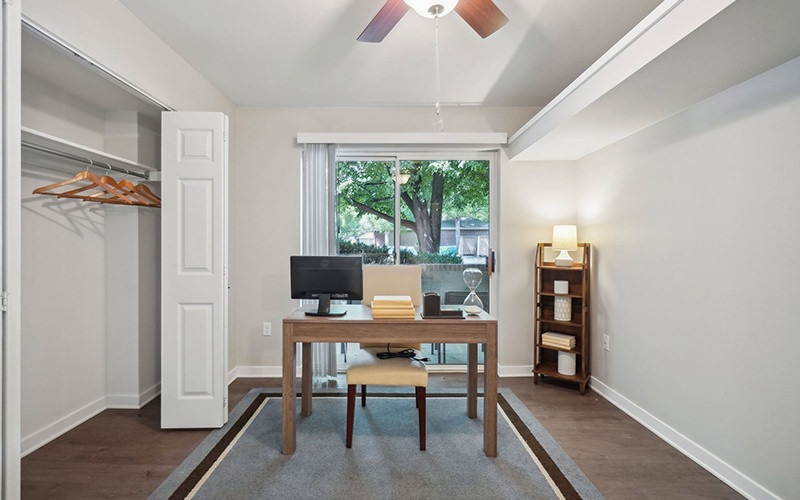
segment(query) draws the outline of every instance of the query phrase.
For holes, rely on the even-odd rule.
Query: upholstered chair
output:
[[[407,386],[414,387],[419,421],[420,450],[426,450],[425,428],[426,390],[428,383],[428,375],[427,368],[423,362],[407,357],[390,357],[382,360],[378,353],[387,352],[395,353],[412,348],[417,355],[420,349],[420,344],[397,342],[389,344],[376,338],[375,342],[361,343],[360,350],[349,364],[347,370],[347,419],[346,448],[352,447],[356,392],[356,386],[361,384],[361,407],[366,406],[367,386]],[[364,269],[363,303],[369,305],[375,295],[410,295],[414,307],[419,306],[421,302],[421,270],[420,266],[402,265],[367,265]]]

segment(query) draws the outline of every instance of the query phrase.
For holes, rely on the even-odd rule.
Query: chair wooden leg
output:
[[[364,407],[366,406],[366,399],[367,385],[363,384],[361,386],[361,406]]]
[[[346,448],[351,448],[352,444],[354,420],[355,403],[356,389],[356,385],[352,384],[348,385],[347,396],[347,406],[346,429]]]
[[[424,451],[426,448],[426,387],[415,387],[417,407],[419,415],[419,426],[420,446],[420,450]]]

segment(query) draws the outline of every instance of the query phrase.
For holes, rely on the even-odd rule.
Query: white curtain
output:
[[[303,255],[328,255],[334,253],[334,248],[332,234],[335,228],[333,207],[334,199],[336,146],[332,144],[304,144],[301,179],[302,185],[302,223],[301,246]],[[314,343],[312,349],[313,364],[312,369],[313,385],[317,387],[336,386],[336,343]]]

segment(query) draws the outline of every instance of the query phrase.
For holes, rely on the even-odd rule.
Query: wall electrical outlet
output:
[[[262,328],[262,335],[265,336],[271,336],[272,333],[271,322],[268,322],[268,321],[263,323]]]
[[[604,334],[602,338],[602,348],[607,351],[610,351],[610,336],[606,334]]]

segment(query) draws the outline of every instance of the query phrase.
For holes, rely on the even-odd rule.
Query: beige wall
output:
[[[236,337],[235,366],[257,373],[280,374],[280,319],[299,304],[289,298],[288,258],[300,250],[300,161],[302,149],[295,141],[298,132],[426,132],[431,130],[432,108],[238,108],[236,114],[236,134],[232,140],[235,159],[231,169],[231,334]],[[498,279],[500,288],[500,363],[515,373],[531,374],[532,304],[531,261],[536,241],[546,238],[553,220],[575,219],[574,203],[568,183],[559,182],[563,178],[571,179],[574,169],[569,165],[552,164],[530,168],[511,163],[501,155],[500,176],[500,238]],[[463,107],[444,110],[445,125],[448,132],[514,132],[534,113],[531,109]],[[261,336],[262,321],[273,322],[273,337]]]
[[[800,58],[727,91],[580,162],[579,228],[595,244],[593,290],[593,373],[599,389],[673,443],[735,482],[754,498],[800,498],[800,486],[796,471],[800,416],[800,315],[797,303],[800,274],[800,236],[796,230],[800,214],[800,147]],[[601,334],[611,335],[611,352],[601,350]]]

